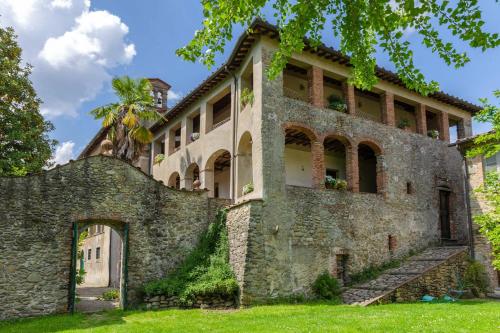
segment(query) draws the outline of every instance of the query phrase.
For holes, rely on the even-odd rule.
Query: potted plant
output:
[[[335,186],[335,189],[340,190],[346,190],[347,188],[347,181],[342,179],[338,179]]]
[[[408,119],[401,119],[399,122],[397,127],[404,130],[408,130],[410,127],[410,123]]]
[[[200,134],[201,133],[195,132],[190,135],[190,140],[193,142],[197,140],[198,138],[199,140]]]
[[[243,108],[248,104],[253,105],[254,99],[254,95],[253,91],[248,88],[243,88],[241,94],[241,101]]]
[[[347,106],[344,100],[341,98],[333,94],[328,97],[328,108],[341,112],[346,112],[347,108]]]
[[[428,132],[427,130],[427,135],[432,138],[434,139],[438,139],[439,137],[439,132],[436,130],[429,130]]]
[[[161,164],[161,162],[165,159],[165,155],[163,154],[157,154],[154,159],[154,163],[153,163],[154,165]]]
[[[337,183],[337,179],[331,176],[327,175],[325,178],[325,187],[328,189],[334,189]]]
[[[245,195],[249,193],[253,192],[254,188],[254,187],[253,183],[249,183],[245,185],[244,184],[242,191],[243,195]]]

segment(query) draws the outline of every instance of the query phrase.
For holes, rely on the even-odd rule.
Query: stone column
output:
[[[323,74],[323,70],[316,66],[312,66],[308,71],[309,100],[310,103],[316,107],[323,108],[324,106],[324,99]]]
[[[348,184],[348,189],[353,192],[359,192],[359,172],[358,151],[357,147],[347,147],[346,152],[346,176]]]
[[[376,169],[376,175],[377,193],[381,194],[386,195],[385,187],[385,183],[386,179],[385,180],[384,160],[383,155],[377,155],[376,158],[377,162]]]
[[[458,131],[458,139],[462,139],[464,138],[471,137],[472,135],[472,130],[471,121],[468,119],[461,119],[458,124],[457,133]]]
[[[425,105],[420,103],[416,108],[416,121],[417,133],[424,135],[427,135],[427,124],[426,111],[426,107]]]
[[[355,115],[356,111],[355,92],[355,87],[347,82],[347,81],[342,82],[342,87],[345,100],[347,108],[347,113],[353,115]]]
[[[438,118],[438,122],[439,138],[443,141],[448,142],[450,141],[449,128],[449,120],[448,115],[445,111],[441,111],[437,114]]]
[[[320,142],[311,142],[312,164],[312,168],[313,188],[324,188],[324,180],[326,172],[325,173],[324,154],[324,145]]]
[[[206,169],[200,171],[200,180],[201,184],[200,188],[203,189],[208,189],[209,191],[209,197],[213,197],[214,195],[214,174],[213,169]]]
[[[380,95],[381,102],[382,116],[383,123],[389,126],[395,126],[395,119],[394,100],[394,96],[391,92],[386,92]]]

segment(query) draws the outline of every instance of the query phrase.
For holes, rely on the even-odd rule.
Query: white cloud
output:
[[[68,162],[69,160],[74,158],[74,151],[75,143],[71,141],[66,141],[57,146],[54,155],[50,161],[56,164],[64,164]]]
[[[167,97],[167,101],[171,102],[175,102],[182,98],[182,94],[169,89]]]
[[[130,63],[136,53],[134,44],[124,41],[130,29],[119,18],[106,11],[90,10],[90,0],[0,0],[0,26],[13,26],[19,38],[20,45],[23,49],[23,59],[34,66],[32,80],[39,96],[44,103],[41,109],[42,113],[50,117],[65,116],[76,116],[78,107],[85,101],[93,99],[110,79],[109,70],[117,66]]]

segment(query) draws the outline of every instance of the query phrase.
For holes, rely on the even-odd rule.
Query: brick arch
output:
[[[360,165],[358,159],[358,153],[360,145],[364,145],[370,148],[374,153],[376,157],[376,170],[375,168],[376,178],[375,182],[376,186],[376,193],[385,194],[386,181],[387,177],[386,173],[383,166],[384,151],[378,143],[371,139],[367,138],[361,138],[357,140],[355,152],[356,156],[357,172],[358,180],[357,178],[358,186],[358,191],[361,186],[359,181],[359,177]]]
[[[167,185],[172,188],[180,189],[180,177],[180,173],[176,171],[173,171],[168,178],[168,182]],[[177,183],[178,181],[179,183]]]
[[[385,154],[384,153],[384,151],[378,143],[372,139],[368,138],[361,138],[359,139],[358,139],[355,146],[357,147],[361,144],[365,145],[369,147],[374,151],[377,156]]]
[[[288,129],[293,129],[298,130],[302,132],[307,135],[312,144],[314,142],[319,142],[319,136],[313,128],[305,124],[297,122],[285,122],[283,125],[284,132]]]
[[[207,211],[208,201],[206,193],[201,191],[193,192],[172,190],[129,164],[114,158],[100,155],[86,158],[35,175],[24,177],[0,177],[0,243],[2,247],[0,267],[9,267],[10,273],[0,279],[0,290],[4,290],[0,307],[0,320],[22,316],[35,316],[67,312],[70,304],[70,283],[73,247],[75,226],[87,223],[114,224],[128,225],[129,252],[128,259],[128,279],[127,292],[129,304],[133,306],[141,302],[143,286],[146,282],[166,276],[179,264],[197,243],[201,234],[206,230],[212,213]],[[37,297],[28,297],[34,290],[38,290]],[[25,265],[30,262],[28,275]],[[24,308],[22,313],[16,311],[20,307]],[[182,206],[190,209],[177,209]]]
[[[345,151],[345,178],[347,182],[348,186],[348,190],[352,191],[358,186],[356,182],[355,172],[357,172],[357,159],[358,158],[354,159],[353,152],[357,150],[353,147],[356,147],[355,143],[353,139],[347,135],[336,132],[327,132],[321,136],[321,142],[324,150],[325,141],[330,138],[336,139],[344,145]],[[324,167],[321,174],[326,174],[326,161],[323,161]]]
[[[351,148],[356,146],[355,142],[350,136],[336,132],[329,132],[322,134],[319,139],[320,142],[324,144],[324,141],[328,138],[333,138],[338,140],[343,143],[346,148]]]

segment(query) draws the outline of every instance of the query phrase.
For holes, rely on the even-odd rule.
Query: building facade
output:
[[[476,191],[484,183],[487,172],[500,172],[500,152],[488,158],[482,156],[478,156],[471,158],[467,158],[469,198],[472,220],[476,215],[480,215],[488,211],[490,208],[481,194]],[[473,238],[472,242],[474,251],[474,258],[483,264],[488,274],[491,289],[500,288],[500,272],[493,267],[492,263],[493,259],[491,246],[487,239],[479,231],[479,226],[475,222],[472,226],[473,234]],[[474,141],[475,137],[470,137],[458,141],[457,145],[464,154],[472,147],[474,147]]]
[[[307,46],[302,54],[294,54],[282,74],[270,81],[265,73],[278,46],[278,30],[263,21],[255,21],[250,32],[239,38],[228,62],[165,114],[169,122],[154,124],[151,128],[155,135],[151,148],[149,174],[171,187],[184,190],[207,189],[209,197],[231,199],[227,220],[231,250],[231,262],[241,287],[241,300],[244,304],[271,297],[309,293],[311,284],[320,273],[327,271],[343,280],[366,269],[436,244],[467,242],[469,233],[464,192],[465,186],[462,157],[456,147],[449,147],[450,137],[463,138],[472,135],[471,116],[480,108],[442,92],[425,97],[407,89],[396,75],[377,67],[378,82],[371,91],[361,91],[349,84],[350,71],[347,58],[325,46],[314,48]],[[159,153],[167,157],[159,165],[152,162]]]

